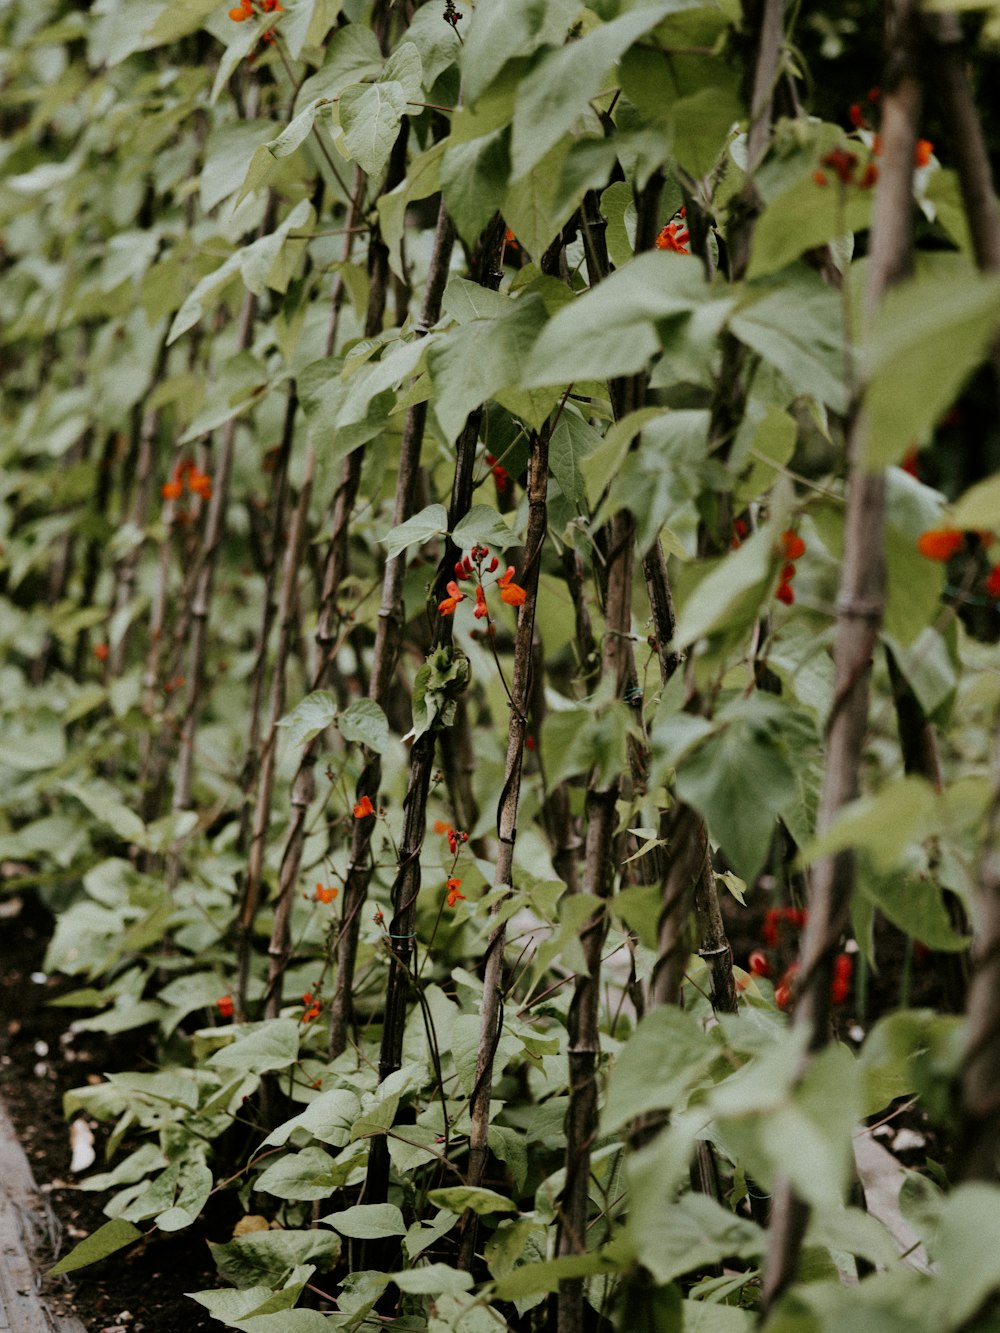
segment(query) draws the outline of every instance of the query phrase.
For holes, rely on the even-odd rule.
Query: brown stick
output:
[[[884,545],[885,473],[865,471],[862,460],[867,425],[862,411],[856,407],[849,429],[847,509],[834,658],[835,670],[834,700],[827,730],[827,754],[818,823],[821,832],[858,793],[858,777],[867,726],[870,672],[884,611],[886,574]],[[869,320],[888,287],[909,271],[912,242],[912,178],[921,93],[917,77],[915,4],[907,0],[898,9],[898,26],[882,103],[883,167],[876,199],[865,311]],[[834,958],[848,923],[854,882],[854,856],[848,851],[818,861],[809,877],[809,915],[801,946],[798,993],[793,1018],[793,1027],[806,1033],[808,1050],[814,1054],[829,1041],[830,992]],[[776,1185],[762,1291],[762,1306],[768,1312],[794,1277],[809,1211],[785,1179]]]

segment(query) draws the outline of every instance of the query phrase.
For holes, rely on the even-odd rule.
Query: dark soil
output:
[[[52,920],[33,897],[26,897],[17,912],[15,899],[0,899],[0,906],[13,914],[0,919],[0,1094],[24,1148],[41,1191],[49,1201],[62,1230],[62,1253],[107,1221],[101,1209],[106,1196],[79,1190],[71,1178],[68,1127],[62,1112],[62,1094],[106,1072],[137,1067],[137,1035],[115,1042],[98,1034],[69,1032],[71,1022],[82,1014],[69,1008],[51,1008],[47,1002],[81,984],[57,977],[43,977],[40,970]],[[103,1263],[48,1282],[48,1289],[94,1333],[195,1333],[220,1327],[201,1306],[183,1294],[220,1285],[205,1239],[228,1240],[228,1234],[198,1234],[194,1227],[170,1236],[158,1235],[133,1249],[121,1251]],[[99,1155],[93,1171],[104,1169],[99,1147],[108,1130],[93,1124]],[[51,1254],[39,1256],[45,1265],[60,1256]]]

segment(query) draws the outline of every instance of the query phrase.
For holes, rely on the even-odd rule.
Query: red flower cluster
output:
[[[434,823],[434,833],[446,835],[450,853],[455,856],[459,844],[468,843],[469,834],[464,831],[457,831],[449,824],[444,821],[439,820]]]
[[[781,577],[775,595],[777,599],[786,605],[792,605],[794,601],[794,594],[791,584],[796,572],[794,562],[804,554],[806,548],[803,540],[794,530],[786,530],[780,537],[778,548],[785,560],[781,573]]]
[[[686,215],[686,208],[680,208],[680,220],[673,221],[664,226],[655,239],[656,248],[675,253],[690,254],[689,248],[686,243],[689,239],[689,232],[686,228],[683,220]]]
[[[254,0],[240,0],[239,5],[229,10],[228,15],[233,22],[243,22],[255,16],[256,10]],[[283,7],[278,0],[260,0],[260,11],[266,13],[283,12]]]
[[[321,1003],[318,998],[314,999],[312,992],[306,991],[302,997],[302,1002],[305,1007],[301,1021],[304,1023],[309,1023],[313,1021],[320,1015],[321,1009]]]
[[[801,908],[789,907],[768,908],[765,914],[762,930],[762,937],[765,943],[769,948],[774,949],[778,947],[780,942],[782,923],[786,923],[791,929],[800,930],[805,927],[808,917],[807,909]]]
[[[487,546],[475,545],[467,556],[455,563],[454,570],[458,580],[476,579],[474,616],[478,619],[488,618],[489,613],[482,575],[495,573],[499,566],[499,559],[495,556],[491,557]],[[504,603],[515,607],[523,604],[527,595],[525,589],[513,582],[514,568],[510,566],[495,582],[500,591],[500,598]],[[447,596],[438,605],[439,613],[443,616],[452,615],[460,602],[466,599],[466,595],[454,580],[447,584]]]
[[[209,475],[200,471],[190,460],[183,460],[174,469],[171,480],[163,484],[160,491],[164,500],[175,501],[183,494],[185,482],[189,491],[205,500],[210,499],[212,494],[212,483]]]
[[[870,189],[878,180],[878,166],[872,161],[868,162],[859,177],[855,181],[855,171],[859,163],[858,154],[838,146],[825,155],[820,161],[820,169],[814,171],[812,179],[817,186],[825,186],[830,182],[825,171],[829,169],[843,186],[855,184],[862,189]]]
[[[496,487],[499,494],[503,494],[507,489],[510,482],[510,478],[506,469],[496,460],[495,456],[490,453],[485,453],[485,461],[489,466],[496,483]]]

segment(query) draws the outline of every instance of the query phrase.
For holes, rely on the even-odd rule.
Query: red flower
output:
[[[504,243],[506,247],[516,251],[520,248],[513,231],[510,227],[506,227],[505,234]]]
[[[772,968],[764,952],[760,950],[753,950],[749,956],[748,963],[748,970],[755,976],[767,977],[771,975]]]
[[[321,883],[317,883],[314,892],[314,901],[325,904],[331,904],[337,896],[339,891],[336,887],[326,887]]]
[[[860,105],[856,103],[849,106],[848,114],[851,124],[856,129],[862,128],[864,124],[864,114]]]
[[[211,477],[192,466],[188,469],[187,480],[188,488],[194,494],[198,495],[205,500],[211,499],[212,487]]]
[[[234,1013],[234,1005],[231,995],[227,994],[216,1000],[216,1007],[219,1013],[222,1018],[231,1018]]]
[[[934,146],[932,142],[925,139],[919,139],[916,144],[915,151],[915,165],[919,168],[926,167],[930,162]]]
[[[812,181],[818,186],[823,187],[827,186],[828,182],[826,175],[822,170],[817,169],[812,174]]]
[[[992,567],[985,581],[985,589],[990,596],[1000,599],[1000,562]]]
[[[103,663],[108,659],[110,650],[108,644],[101,641],[94,646],[93,652],[98,661]]]
[[[858,159],[857,155],[841,147],[837,147],[827,154],[821,160],[821,166],[831,168],[842,184],[846,185],[851,182]]]
[[[798,533],[789,528],[787,532],[782,532],[779,541],[779,550],[786,560],[796,560],[805,555],[805,544]]]
[[[878,166],[873,160],[866,167],[858,182],[859,188],[864,189],[869,189],[873,187],[877,181],[879,173]]]
[[[853,969],[853,962],[849,955],[842,953],[835,958],[831,988],[831,1002],[835,1005],[842,1004],[848,996]]]
[[[514,607],[524,604],[526,598],[526,591],[521,587],[512,581],[515,572],[513,567],[508,567],[504,574],[499,578],[498,583],[501,589],[500,597],[503,602]]]
[[[164,500],[174,501],[180,498],[183,492],[183,482],[175,476],[172,480],[165,483],[161,486],[161,494]]]
[[[790,1006],[795,978],[798,971],[798,964],[793,963],[788,968],[775,990],[775,1001],[780,1009],[787,1010]]]
[[[685,254],[690,253],[688,247],[685,243],[689,240],[689,232],[683,228],[681,222],[672,222],[665,225],[655,239],[655,246],[661,250]]]
[[[476,619],[487,617],[489,613],[484,589],[481,584],[476,586],[476,604],[473,615]]]
[[[915,479],[919,479],[919,452],[917,448],[913,446],[904,456],[900,465],[903,471]]]
[[[453,831],[451,825],[441,820],[437,820],[434,824],[434,831],[436,834],[445,835]]]
[[[454,580],[447,584],[447,591],[449,595],[439,603],[439,613],[444,616],[453,614],[458,604],[465,599],[465,595]]]
[[[779,942],[779,924],[783,915],[782,908],[768,908],[765,913],[762,931],[762,937],[766,945],[773,949],[777,947]]]
[[[458,900],[465,900],[465,895],[460,892],[461,880],[457,878],[449,878],[446,885],[447,889],[447,907],[454,908]]]
[[[793,590],[789,581],[784,580],[778,584],[775,594],[776,599],[788,606],[792,605],[795,599]]]
[[[240,0],[240,5],[228,11],[229,18],[235,22],[242,22],[254,15],[254,9],[252,0]]]
[[[921,534],[917,541],[917,549],[924,556],[935,561],[946,562],[964,546],[964,538],[961,531],[947,526],[939,529],[929,530]]]
[[[358,803],[353,806],[353,815],[355,819],[359,819],[374,815],[374,809],[369,795],[364,795]]]

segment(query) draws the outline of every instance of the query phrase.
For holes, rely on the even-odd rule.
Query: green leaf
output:
[[[220,1275],[238,1287],[248,1287],[261,1282],[273,1288],[282,1285],[300,1265],[315,1264],[322,1272],[331,1267],[340,1253],[340,1239],[335,1233],[313,1230],[272,1230],[249,1233],[226,1244],[209,1244]]]
[[[521,386],[532,363],[532,348],[546,317],[544,305],[540,297],[533,294],[518,298],[507,298],[505,313],[497,318],[476,320],[463,325],[441,339],[428,351],[427,366],[436,390],[430,408],[445,441],[453,445],[471,412],[506,386]]]
[[[775,572],[774,533],[769,527],[757,531],[737,549],[712,565],[685,600],[678,617],[674,641],[676,647],[683,648],[703,637],[720,632],[733,634],[753,624]]]
[[[390,745],[389,726],[388,721],[382,708],[371,700],[361,699],[353,701],[337,718],[337,727],[345,741],[362,744],[380,754],[385,754]]]
[[[966,380],[983,359],[1000,326],[1000,275],[982,274],[958,256],[948,256],[949,261],[891,289],[877,311],[865,353],[865,364],[869,381],[864,401],[868,421],[865,450],[866,465],[875,468],[899,462],[915,441],[922,440],[951,403]]]
[[[955,503],[951,513],[951,521],[955,527],[965,530],[1000,530],[1000,473],[976,484],[962,494]]]
[[[326,1199],[339,1182],[336,1174],[334,1159],[320,1148],[314,1146],[282,1157],[268,1166],[254,1182],[254,1189],[282,1199],[296,1201]]]
[[[237,1029],[236,1040],[217,1051],[208,1060],[209,1065],[238,1069],[257,1074],[289,1067],[298,1059],[299,1025],[292,1019],[273,1019],[247,1029]]]
[[[555,315],[544,329],[533,351],[528,385],[557,384],[584,378],[602,379],[634,373],[644,368],[661,347],[657,326],[669,317],[690,314],[697,310],[706,329],[718,329],[729,312],[733,297],[712,298],[700,261],[693,257],[656,251],[641,255]]]
[[[718,1050],[694,1017],[672,1006],[653,1010],[644,1017],[616,1060],[609,1083],[607,1100],[601,1118],[602,1132],[609,1134],[650,1111],[682,1108],[690,1092],[702,1079],[718,1055]],[[656,1079],[650,1079],[649,1071],[656,1068]]]
[[[791,387],[791,396],[810,394],[839,413],[847,410],[846,351],[841,296],[824,283],[818,274],[801,267],[787,275],[779,286],[755,301],[753,288],[747,291],[748,301],[743,301],[729,323],[733,334],[780,371]]]
[[[676,0],[657,0],[599,26],[580,39],[568,43],[543,57],[520,83],[514,112],[511,156],[513,179],[517,180],[525,176],[575,123],[606,83],[608,73],[627,48],[656,25],[661,17],[675,7]]]
[[[395,558],[412,545],[422,544],[447,531],[448,513],[442,504],[431,504],[401,524],[391,529],[381,540],[387,546],[389,558]]]
[[[586,482],[580,467],[580,461],[595,452],[602,442],[599,433],[573,410],[568,408],[563,410],[551,435],[549,446],[549,463],[551,471],[568,501],[574,505],[585,503],[587,498]]]
[[[677,794],[700,813],[738,875],[748,883],[754,882],[768,855],[778,815],[798,798],[799,789],[794,760],[795,751],[809,742],[811,728],[802,716],[762,701],[759,696],[735,701],[718,713],[719,729],[679,764],[676,782]]]
[[[347,1088],[337,1088],[318,1096],[299,1114],[274,1130],[263,1142],[264,1146],[283,1146],[295,1131],[301,1129],[323,1142],[338,1147],[344,1147],[350,1141],[350,1130],[361,1110],[357,1094]]]
[[[405,1235],[407,1228],[400,1210],[395,1204],[385,1204],[356,1205],[335,1213],[324,1216],[321,1220],[324,1224],[332,1227],[341,1234],[350,1238],[370,1240]]]
[[[108,827],[124,840],[142,845],[145,838],[146,828],[140,817],[123,805],[111,793],[112,789],[106,784],[94,782],[85,787],[79,784],[67,781],[61,784],[62,790],[83,804],[98,821]]]
[[[473,1280],[470,1274],[442,1263],[436,1263],[392,1274],[391,1279],[402,1291],[413,1294],[426,1295],[436,1295],[442,1293],[458,1293],[470,1290],[473,1285]]]
[[[315,691],[308,695],[289,713],[283,716],[278,722],[278,726],[287,728],[289,741],[293,746],[301,747],[306,745],[334,722],[337,717],[337,706],[333,695],[326,691]]]
[[[468,1209],[481,1216],[499,1212],[517,1212],[516,1205],[509,1199],[490,1189],[463,1186],[456,1186],[429,1191],[428,1200],[437,1207],[460,1215]]]
[[[474,9],[467,31],[463,31],[463,42],[461,54],[463,89],[466,100],[473,105],[500,72],[506,62],[514,57],[529,54],[543,41],[548,0],[507,0],[502,9],[492,5],[478,6]],[[563,10],[568,25],[571,6],[564,2],[550,6],[556,10]]]
[[[498,1299],[516,1301],[530,1295],[557,1291],[561,1281],[577,1277],[589,1277],[599,1274],[615,1274],[621,1272],[624,1266],[621,1260],[612,1254],[599,1251],[585,1254],[563,1256],[550,1260],[519,1265],[513,1271],[496,1282],[495,1294]]]
[[[685,1274],[719,1262],[728,1255],[750,1260],[762,1253],[766,1242],[765,1233],[753,1223],[740,1218],[705,1195],[690,1192],[674,1202],[660,1187],[656,1176],[648,1173],[641,1177],[634,1171],[630,1171],[634,1202],[625,1228],[637,1260],[648,1268],[657,1284],[664,1285]]]
[[[140,1229],[130,1222],[119,1219],[114,1219],[104,1224],[96,1231],[81,1241],[66,1255],[48,1270],[49,1275],[71,1272],[99,1261],[132,1243],[142,1235]]]
[[[218,126],[207,139],[200,179],[200,204],[207,213],[237,191],[243,182],[255,150],[272,139],[280,126],[270,119],[232,122]]]
[[[469,550],[473,545],[480,544],[500,550],[505,550],[517,544],[518,540],[497,510],[487,505],[474,505],[456,526],[452,534],[455,544],[463,551]]]
[[[392,81],[385,83],[351,85],[340,94],[340,123],[344,133],[344,143],[356,162],[368,175],[377,175],[384,169],[398,135],[402,116],[406,108],[407,95],[403,83]]]
[[[520,245],[538,262],[580,204],[584,191],[578,186],[563,187],[563,169],[572,141],[567,137],[559,140],[533,168],[517,180],[509,184],[501,210],[506,221],[513,230]]]
[[[287,1309],[276,1312],[250,1316],[234,1322],[232,1326],[247,1333],[330,1333],[331,1323],[328,1317],[316,1310],[310,1309]]]
[[[670,121],[673,129],[672,146],[674,159],[696,180],[708,175],[723,152],[734,127],[739,124],[744,114],[740,101],[730,90],[716,86],[700,89],[696,92],[675,102],[670,111]]]
[[[461,237],[470,246],[474,245],[485,226],[502,205],[509,177],[509,130],[503,129],[465,143],[457,144],[446,143],[440,171],[441,189],[449,212]]]
[[[869,229],[871,224],[873,196],[871,191],[849,190],[842,192],[836,188],[817,186],[810,174],[770,200],[754,227],[748,273],[750,281],[762,278],[792,263],[807,251],[830,243],[843,235]]]
[[[399,82],[408,101],[420,101],[423,83],[423,74],[421,58],[418,47],[411,41],[403,40],[389,55],[382,73],[382,82]]]

